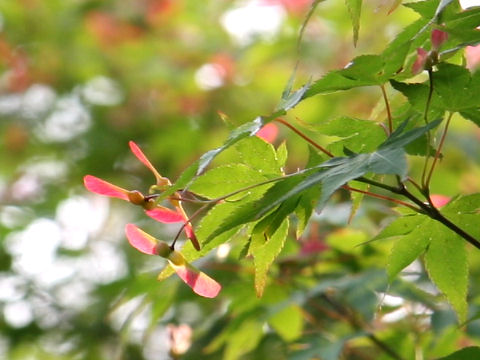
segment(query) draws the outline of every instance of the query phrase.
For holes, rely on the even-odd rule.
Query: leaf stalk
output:
[[[385,88],[384,84],[380,85],[380,86],[382,93],[383,98],[384,100],[387,113],[388,127],[388,135],[390,135],[393,131],[393,123],[391,111],[388,99]]]
[[[435,154],[430,170],[427,177],[426,176],[425,184],[425,188],[428,189],[436,164],[440,156],[441,152],[448,130],[453,114],[451,111],[447,119],[447,122],[444,129],[441,137],[440,142]]]
[[[424,191],[428,188],[426,181],[426,177],[428,165],[430,157],[430,145],[431,139],[430,132],[426,133],[427,138],[426,153],[424,165],[422,173],[421,182]],[[429,91],[425,107],[424,116],[424,120],[427,125],[428,123],[428,112],[430,108],[431,101],[432,99],[434,86],[432,69],[428,69],[429,81]]]
[[[295,127],[286,121],[280,118],[276,118],[274,121],[278,122],[282,124],[290,129],[305,140],[310,144],[328,156],[332,158],[335,156],[329,151],[317,143],[312,139],[303,133]]]

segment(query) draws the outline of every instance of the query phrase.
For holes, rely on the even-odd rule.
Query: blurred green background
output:
[[[431,292],[403,281],[396,291],[403,297],[392,299],[379,311],[377,286],[383,287],[382,269],[389,243],[360,248],[353,246],[370,238],[393,212],[384,204],[368,200],[351,227],[345,229],[349,206],[342,195],[315,220],[302,243],[291,238],[278,265],[272,270],[274,279],[262,299],[255,298],[252,264],[238,258],[239,249],[223,247],[197,265],[221,282],[224,288],[217,300],[198,298],[177,277],[158,283],[155,275],[165,264],[163,260],[145,256],[128,247],[123,231],[124,223],[136,222],[160,238],[172,238],[179,227],[155,224],[129,205],[87,193],[81,182],[85,173],[97,176],[129,189],[145,190],[153,181],[150,173],[129,153],[128,140],[136,141],[161,173],[174,181],[181,171],[206,151],[222,143],[232,128],[274,110],[295,66],[299,62],[295,87],[330,70],[345,66],[355,55],[378,52],[405,26],[417,17],[413,11],[401,7],[387,15],[394,1],[377,0],[364,3],[357,47],[353,46],[351,20],[343,1],[327,1],[319,5],[308,25],[301,44],[297,44],[298,33],[310,5],[309,0],[220,1],[156,0],[0,0],[0,359],[223,359],[337,359],[343,347],[345,359],[383,359],[385,355],[364,336],[367,327],[380,331],[384,343],[401,344],[405,358],[427,345],[431,357],[456,349],[459,343],[475,343],[480,327],[474,324],[468,336],[459,331],[449,307],[434,307]],[[479,192],[479,132],[472,124],[460,123],[446,145],[454,157],[445,160],[433,182],[433,192],[451,196],[461,192]],[[309,99],[285,117],[313,130],[315,123],[343,115],[374,120],[384,115],[379,89],[368,88]],[[306,144],[282,127],[274,145],[287,139],[289,171],[303,166],[309,157]],[[329,296],[337,297],[369,326],[361,327],[346,321],[341,309],[331,308]],[[378,311],[401,313],[387,321],[379,322]],[[435,343],[437,336],[445,336],[449,341]],[[392,92],[392,101],[404,101]],[[473,284],[472,297],[479,286]],[[329,139],[315,135],[320,142]]]

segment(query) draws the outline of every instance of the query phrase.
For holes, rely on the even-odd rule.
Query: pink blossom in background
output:
[[[279,130],[277,125],[273,123],[268,123],[259,130],[255,135],[269,143],[273,143],[275,140],[278,134]]]
[[[171,348],[171,352],[176,355],[180,355],[185,353],[191,346],[193,330],[189,325],[183,324],[179,325],[169,324],[167,326],[167,330],[169,334],[170,338]]]
[[[300,252],[303,255],[310,255],[320,253],[325,251],[329,249],[329,247],[325,242],[323,238],[311,238],[303,242],[301,247]]]
[[[477,46],[467,46],[465,50],[465,55],[467,64],[467,68],[471,70],[475,69],[480,63],[480,45],[475,45]]]
[[[432,202],[435,207],[439,208],[447,204],[451,199],[450,197],[443,195],[438,194],[429,195]]]

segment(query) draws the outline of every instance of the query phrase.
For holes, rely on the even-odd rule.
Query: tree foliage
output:
[[[479,130],[480,122],[480,80],[475,53],[479,42],[480,7],[463,9],[456,0],[437,0],[370,4],[360,1],[272,1],[236,5],[220,2],[147,0],[118,2],[0,2],[5,31],[1,38],[3,75],[1,102],[4,161],[0,167],[2,257],[2,295],[4,355],[9,358],[70,359],[155,359],[164,358],[201,359],[461,359],[479,356],[478,285],[480,238]],[[258,26],[235,28],[240,18]]]

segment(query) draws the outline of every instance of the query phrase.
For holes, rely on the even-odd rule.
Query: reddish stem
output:
[[[429,161],[430,157],[430,144],[431,140],[430,131],[426,133],[427,141],[426,154],[425,158],[424,167],[422,173],[421,181],[423,189],[426,193],[428,190],[428,183],[426,179],[426,175]],[[427,125],[429,123],[428,118],[428,113],[430,106],[433,94],[433,85],[434,87],[433,78],[433,73],[431,69],[428,70],[429,80],[429,91],[424,112],[424,120]]]
[[[388,201],[410,208],[418,213],[419,209],[414,206],[413,205],[397,199],[386,196],[355,188],[353,188],[347,185],[345,185],[341,187],[347,190],[360,193],[373,197],[381,199]]]
[[[450,124],[453,113],[450,113],[450,114],[448,118],[443,132],[441,138],[440,142],[435,154],[430,170],[427,177],[425,181],[425,188],[428,189],[436,164],[440,156],[441,151],[445,140],[449,125]]]
[[[184,229],[187,224],[189,224],[193,227],[192,220],[195,218],[209,206],[212,204],[205,204],[194,212],[189,218],[185,220],[185,221],[180,228],[175,237],[170,247],[173,250],[175,250],[175,245],[180,235]]]
[[[333,154],[324,148],[306,135],[304,134],[292,125],[286,121],[280,118],[277,118],[273,120],[276,121],[284,125],[289,128],[317,149],[319,150],[328,156],[333,158],[334,156]]]

